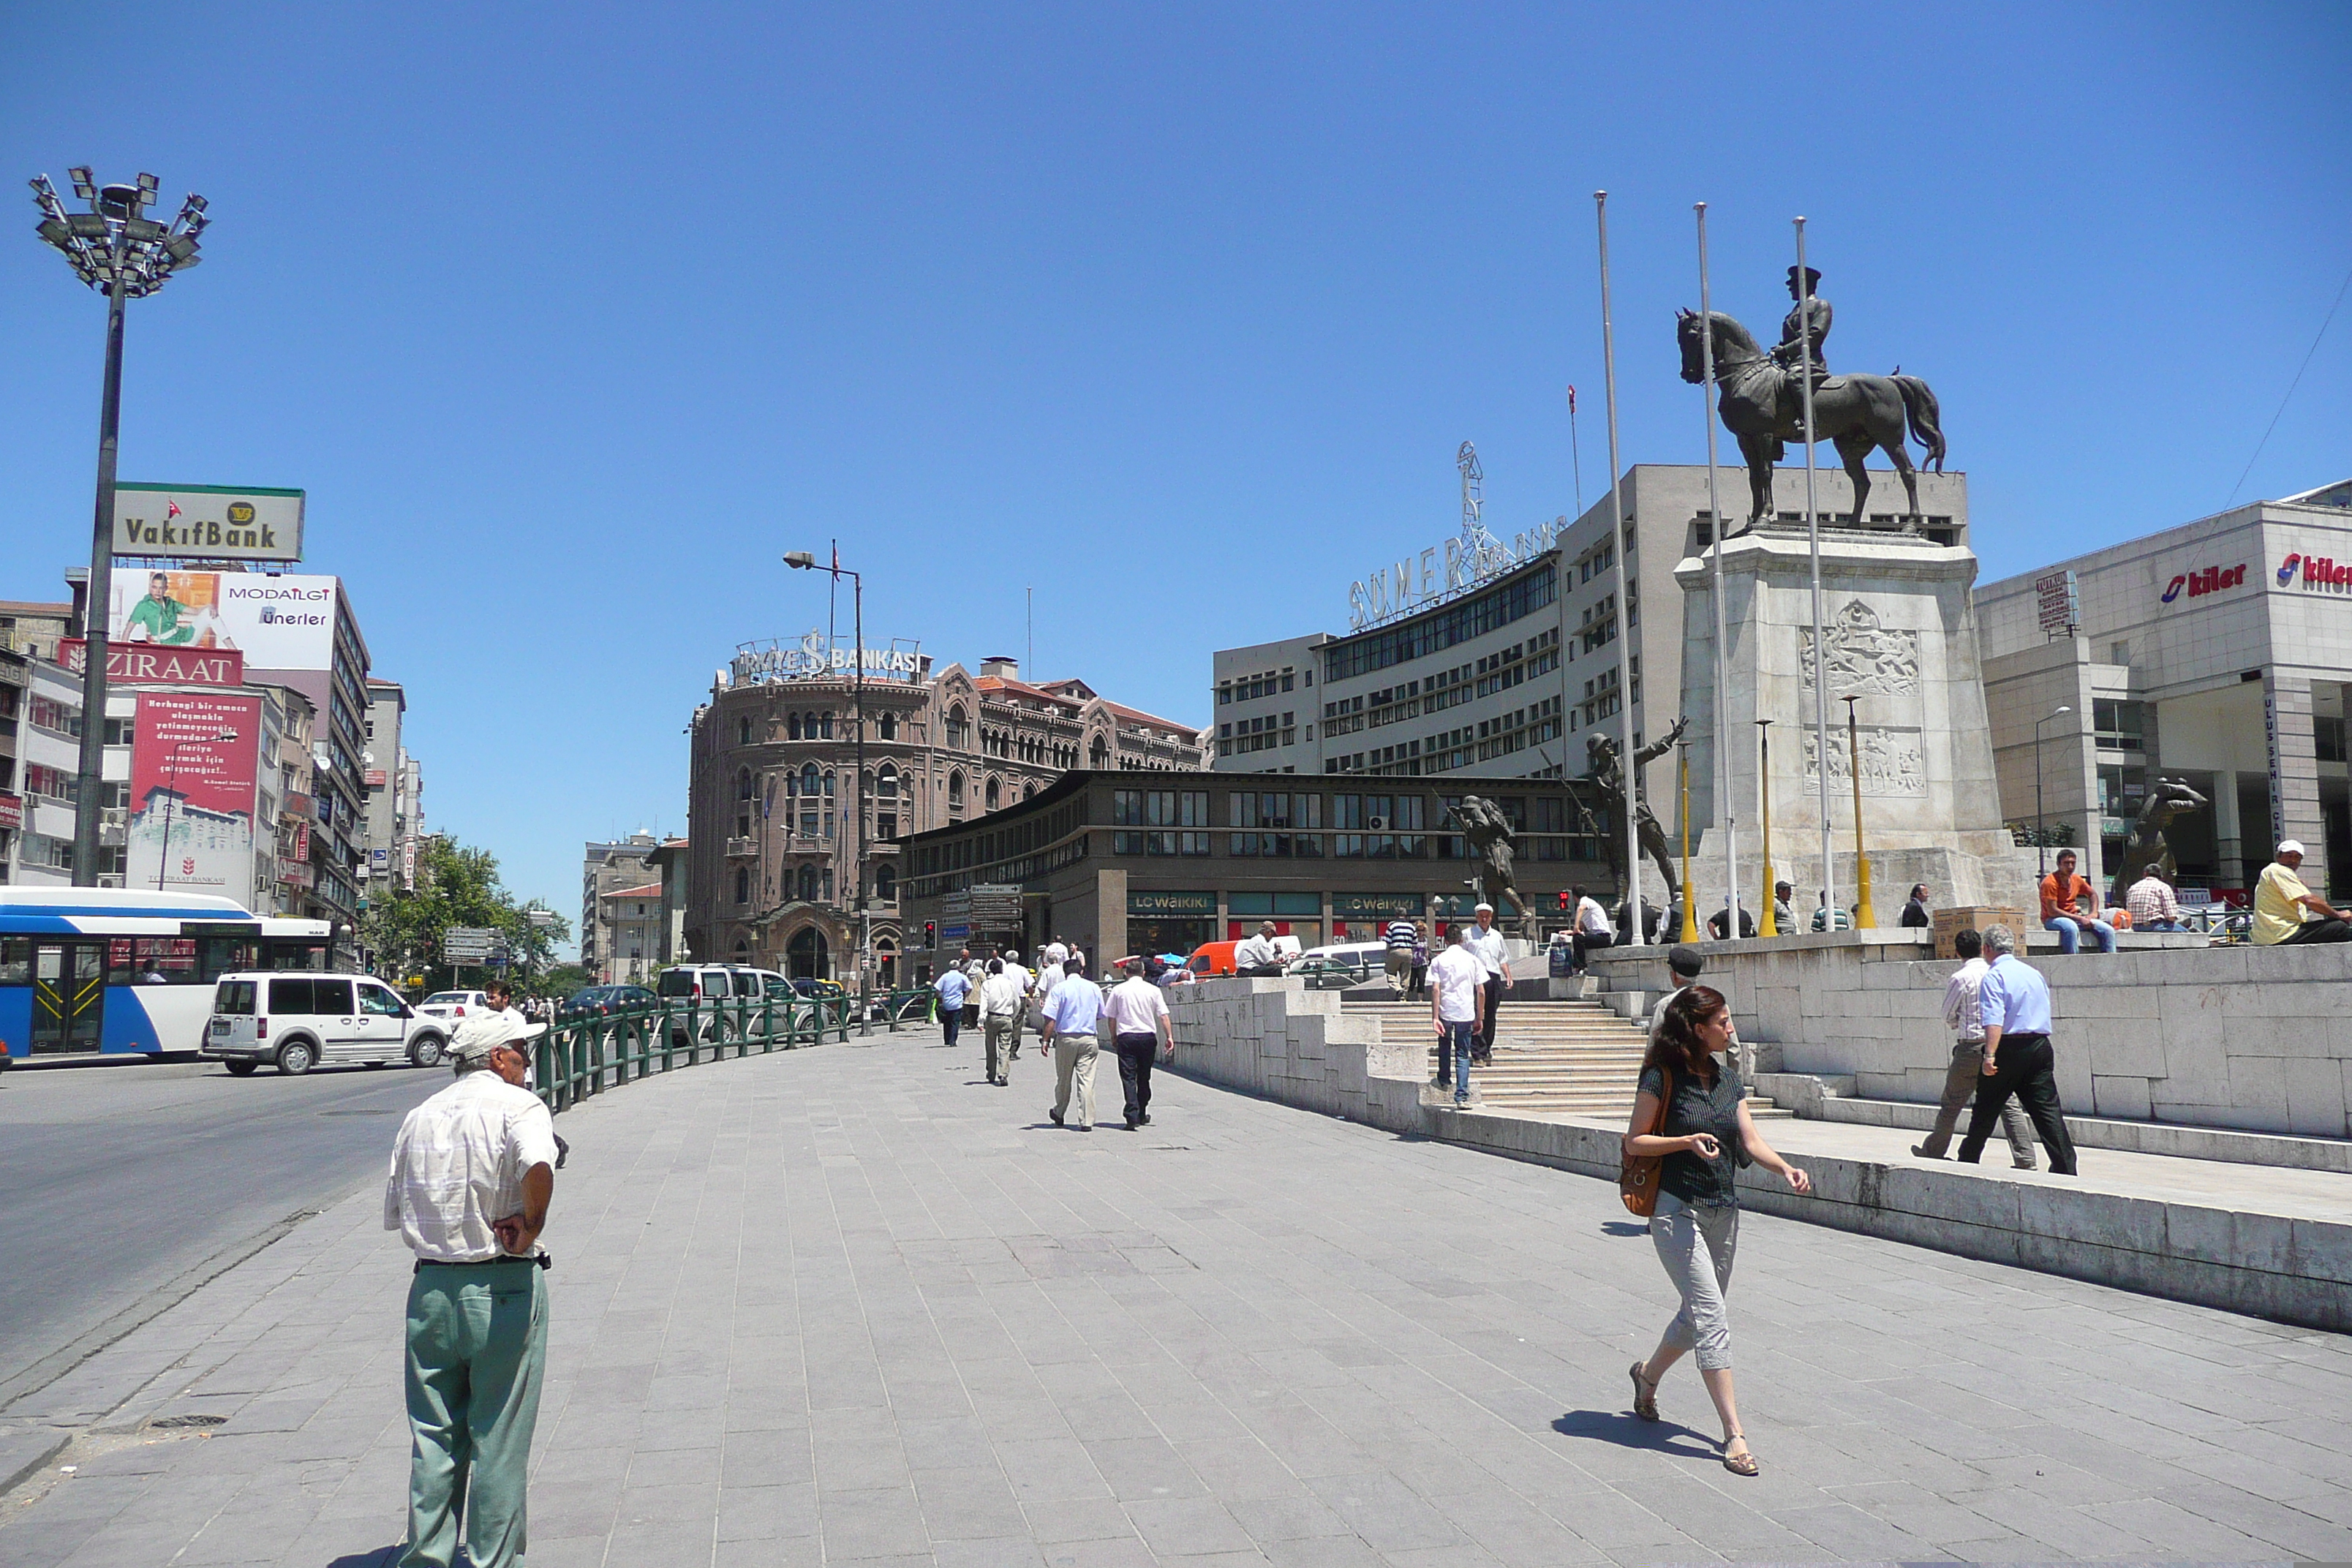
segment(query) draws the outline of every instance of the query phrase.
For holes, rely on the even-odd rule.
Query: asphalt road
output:
[[[5,1072],[0,1079],[0,1388],[145,1296],[299,1211],[320,1208],[382,1175],[402,1113],[451,1080],[446,1069],[341,1068],[286,1079],[267,1068],[252,1079],[234,1079],[217,1064],[137,1063]]]

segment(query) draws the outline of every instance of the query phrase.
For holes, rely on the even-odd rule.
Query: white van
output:
[[[405,1062],[429,1068],[440,1062],[449,1035],[446,1021],[420,1015],[383,982],[371,976],[246,971],[226,974],[216,981],[212,1014],[199,1055],[221,1059],[234,1076],[249,1076],[266,1060],[282,1074],[298,1077],[319,1064]]]
[[[1295,969],[1307,963],[1323,963],[1349,966],[1368,977],[1384,973],[1387,949],[1384,942],[1342,943],[1324,946],[1302,952],[1290,966]]]
[[[720,1004],[707,1009],[698,1033],[704,1043],[718,1043],[731,1038],[739,1004],[755,1029],[762,998],[772,995],[780,1005],[791,1002],[793,993],[790,981],[781,974],[740,965],[709,964],[680,964],[662,971],[656,980],[656,994],[667,1002]],[[686,1026],[682,1019],[672,1025],[673,1045],[683,1046],[688,1044]]]

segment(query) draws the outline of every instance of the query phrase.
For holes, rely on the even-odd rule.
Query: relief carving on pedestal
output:
[[[1862,727],[1859,731],[1862,768],[1862,792],[1864,795],[1916,797],[1928,793],[1922,739],[1918,731]],[[1830,778],[1841,784],[1852,780],[1846,731],[1833,725],[1830,732]],[[1803,731],[1805,776],[1810,780],[1819,777],[1817,732],[1810,729]]]
[[[1876,613],[1858,598],[1848,602],[1827,629],[1825,664],[1832,695],[1846,693],[1886,695],[1917,690],[1920,674],[1920,638],[1918,631],[1883,627]],[[1809,691],[1815,685],[1811,628],[1800,627],[1800,652],[1803,686]]]

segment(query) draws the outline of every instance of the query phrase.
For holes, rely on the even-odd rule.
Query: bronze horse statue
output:
[[[1852,374],[1831,377],[1816,385],[1812,400],[1815,439],[1832,441],[1853,484],[1853,517],[1861,521],[1871,486],[1863,461],[1874,447],[1885,450],[1905,484],[1909,502],[1907,532],[1918,531],[1919,509],[1916,476],[1905,445],[1906,429],[1926,450],[1924,465],[1940,472],[1948,447],[1939,427],[1937,402],[1925,382],[1915,376]],[[1772,468],[1785,452],[1785,442],[1803,440],[1801,374],[1778,365],[1738,321],[1720,311],[1708,316],[1722,423],[1736,437],[1748,467],[1751,489],[1750,528],[1773,513]],[[1700,316],[1686,310],[1677,312],[1683,380],[1697,384],[1706,379]]]

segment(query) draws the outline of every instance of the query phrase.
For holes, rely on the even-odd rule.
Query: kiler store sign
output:
[[[2170,604],[2183,595],[2193,598],[2240,586],[2244,584],[2247,568],[2243,563],[2229,568],[2210,567],[2173,576],[2160,597],[2162,603]]]
[[[2306,590],[2332,589],[2341,591],[2352,586],[2352,563],[2339,563],[2332,558],[2292,552],[2285,556],[2276,574],[2278,584],[2284,588],[2299,579]]]

